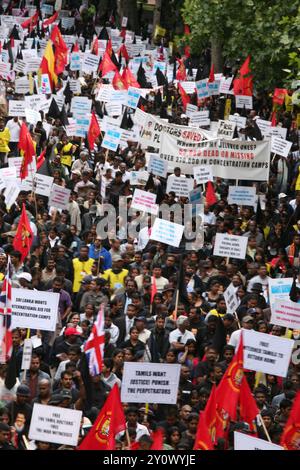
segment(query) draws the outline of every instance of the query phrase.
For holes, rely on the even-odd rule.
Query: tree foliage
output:
[[[211,46],[216,40],[220,46],[220,51],[225,59],[233,65],[237,59],[244,60],[250,52],[252,58],[251,65],[254,74],[257,88],[271,88],[283,85],[288,74],[282,70],[290,68],[291,60],[296,68],[297,62],[295,58],[299,57],[300,39],[300,8],[296,2],[289,2],[283,0],[228,0],[186,0],[182,11],[185,23],[190,24],[191,32],[190,40],[193,53],[199,54],[204,47]],[[293,54],[292,61],[289,54]]]

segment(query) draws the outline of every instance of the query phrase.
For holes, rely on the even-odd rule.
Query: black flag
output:
[[[103,27],[98,37],[98,39],[105,40],[109,40],[109,35],[107,30],[106,27]]]
[[[52,99],[48,113],[47,112],[48,117],[50,117],[54,119],[59,119],[61,115],[59,108],[55,99],[53,97]]]
[[[161,86],[168,85],[168,84],[167,80],[165,76],[161,71],[159,68],[157,68],[156,73],[157,82],[158,86]]]

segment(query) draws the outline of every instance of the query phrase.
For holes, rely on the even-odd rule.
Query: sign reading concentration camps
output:
[[[213,255],[218,256],[234,258],[241,259],[245,259],[246,250],[248,241],[248,237],[239,236],[217,233],[216,235]]]
[[[41,440],[39,441],[68,445],[73,446],[77,446],[81,420],[82,415],[82,411],[53,406],[39,404],[35,402],[33,409],[29,433],[29,438],[33,440]]]
[[[290,301],[278,301],[271,307],[272,313],[270,323],[281,326],[294,329],[300,329],[300,304]]]
[[[211,165],[214,177],[249,180],[268,181],[270,162],[270,141],[248,141],[228,140],[222,139],[206,140],[200,139],[199,135],[194,135],[193,141],[184,138],[183,132],[181,136],[171,135],[165,132],[161,136],[160,150],[159,153],[160,158],[168,162],[169,171],[173,171],[175,167],[180,167],[182,171],[188,174],[193,174],[194,166]]]
[[[15,288],[12,288],[12,328],[23,328],[36,329],[48,331],[55,331],[58,311],[59,294],[50,292],[44,293],[39,291]]]
[[[172,404],[176,404],[177,400],[177,395],[181,366],[178,364],[167,364],[149,363],[125,362],[122,382],[121,397],[122,402],[133,403],[149,403]]]
[[[247,369],[282,377],[286,377],[292,352],[294,341],[286,338],[279,337],[257,332],[253,330],[243,330],[244,348],[244,368]]]

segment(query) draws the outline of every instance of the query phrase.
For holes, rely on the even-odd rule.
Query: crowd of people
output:
[[[12,287],[40,291],[41,298],[52,292],[59,294],[58,320],[55,332],[18,328],[12,330],[13,355],[16,361],[15,384],[9,388],[7,382],[10,359],[0,365],[0,449],[18,449],[57,450],[67,446],[41,441],[30,441],[28,436],[34,403],[83,411],[78,445],[90,430],[114,385],[121,388],[124,362],[145,362],[182,365],[176,405],[122,403],[128,432],[116,436],[116,449],[128,449],[132,443],[139,442],[141,448],[151,446],[151,432],[162,427],[164,434],[164,450],[190,450],[194,448],[199,417],[205,408],[214,384],[219,384],[237,349],[242,329],[293,339],[300,339],[300,331],[271,324],[269,279],[296,277],[298,298],[300,299],[300,222],[299,133],[296,124],[297,108],[282,105],[277,111],[277,125],[287,129],[287,139],[293,143],[288,159],[272,154],[269,180],[264,182],[239,181],[239,185],[256,187],[260,200],[257,208],[228,204],[228,189],[233,180],[214,178],[213,185],[216,198],[212,204],[203,191],[203,245],[197,249],[187,250],[184,236],[178,248],[151,240],[151,217],[135,238],[127,234],[140,213],[130,207],[135,188],[157,194],[157,203],[184,207],[188,199],[167,191],[167,179],[152,174],[144,184],[133,186],[130,182],[132,172],[147,170],[146,149],[137,141],[128,141],[114,153],[101,147],[103,134],[96,139],[95,147],[90,149],[86,139],[68,135],[60,110],[50,108],[34,126],[27,123],[38,156],[45,150],[45,160],[37,172],[53,177],[53,183],[70,190],[70,200],[64,210],[49,207],[49,198],[30,191],[21,190],[11,208],[7,207],[4,194],[0,195],[0,280],[4,280],[10,257]],[[296,395],[300,388],[299,363],[291,360],[286,378],[246,370],[246,376],[264,424],[257,420],[255,433],[259,438],[279,444]],[[1,79],[2,115],[0,122],[0,168],[8,168],[10,158],[21,156],[18,146],[23,118],[8,116],[7,102],[24,98],[15,93],[15,80]],[[189,125],[184,104],[175,82],[150,90],[139,102],[139,108],[174,124]],[[70,97],[64,90],[69,77],[80,81],[81,95],[92,99],[92,108],[100,120],[107,114],[104,103],[96,100],[97,92],[108,79],[74,72],[67,66],[57,83],[57,92],[63,89],[68,117]],[[252,110],[235,110],[232,99],[232,109],[247,118],[245,127],[234,136],[243,140],[260,140],[264,138],[256,123],[257,118],[272,119],[272,99],[268,93],[255,92]],[[101,307],[105,315],[105,336],[104,355],[101,373],[91,377],[84,348]],[[218,233],[246,236],[248,240],[245,260],[213,256],[215,238]],[[26,209],[33,233],[33,242],[26,260],[13,246],[23,205]],[[199,100],[195,92],[190,101],[201,110],[209,110],[211,122],[224,118],[225,95]],[[238,419],[230,424],[228,439],[218,439],[215,449],[233,449],[233,431],[253,433],[248,424]],[[104,203],[115,207],[117,217],[115,230],[108,231],[106,239],[100,234],[98,224],[105,221]],[[21,369],[25,338],[34,338],[30,369]],[[136,127],[133,109],[123,108],[121,128],[128,130]],[[224,293],[228,287],[235,289],[237,311],[229,313]],[[127,222],[120,214],[119,200],[126,200]],[[167,173],[191,179],[178,168]],[[219,338],[220,320],[223,326],[223,338]],[[37,31],[33,31],[32,37],[38,43]]]

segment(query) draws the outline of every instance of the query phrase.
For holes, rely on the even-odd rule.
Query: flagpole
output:
[[[261,413],[259,413],[259,416],[258,414],[260,421],[260,423],[262,426],[266,436],[269,442],[272,443],[270,436],[266,428],[265,424],[261,415]]]

